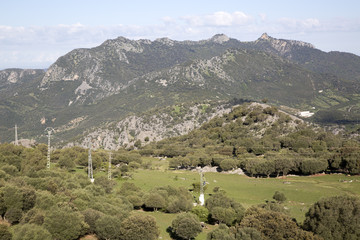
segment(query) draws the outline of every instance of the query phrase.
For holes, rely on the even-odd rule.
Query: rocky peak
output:
[[[301,46],[306,47],[315,48],[312,44],[300,41],[295,40],[291,40],[277,39],[270,36],[266,33],[263,33],[259,39],[256,41],[262,41],[260,40],[267,41],[268,41],[272,43],[272,45],[285,45],[287,44],[295,46]]]
[[[166,37],[164,38],[159,38],[154,41],[157,42],[161,43],[165,45],[172,46],[174,46],[175,41],[170,39]]]
[[[32,78],[37,76],[38,75],[43,73],[44,71],[42,70],[36,69],[6,69],[1,71],[0,72],[0,85],[5,84],[15,84],[15,83],[23,81],[28,78]]]
[[[266,33],[263,33],[260,38],[260,39],[265,40],[270,40],[271,37]]]
[[[284,55],[288,53],[289,52],[291,52],[293,47],[302,47],[315,48],[312,44],[300,41],[291,40],[277,39],[270,36],[266,33],[263,33],[259,39],[255,42],[268,42],[274,50],[275,49],[280,55]]]
[[[230,40],[230,38],[224,34],[217,34],[213,36],[210,40],[210,41],[221,44]]]

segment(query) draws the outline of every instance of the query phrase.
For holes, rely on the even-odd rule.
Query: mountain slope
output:
[[[154,40],[130,40],[122,37],[106,41],[100,46],[89,49],[76,49],[61,57],[46,71],[36,71],[28,81],[13,81],[6,69],[0,73],[0,92],[0,107],[2,115],[0,127],[2,139],[8,141],[13,138],[12,126],[18,123],[21,137],[42,139],[43,129],[49,126],[56,128],[58,137],[66,142],[92,128],[119,121],[127,116],[139,114],[154,109],[186,103],[194,103],[209,100],[227,100],[237,98],[257,100],[266,99],[273,103],[308,110],[329,109],[338,107],[340,111],[346,112],[354,118],[359,110],[360,97],[356,94],[359,87],[360,57],[345,53],[326,53],[316,49],[310,44],[297,41],[276,39],[264,34],[255,42],[241,42],[223,35],[216,35],[211,39],[200,41],[175,41],[165,38]]]

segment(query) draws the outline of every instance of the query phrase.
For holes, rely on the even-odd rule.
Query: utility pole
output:
[[[18,137],[17,128],[17,124],[15,124],[15,145],[18,145]]]
[[[200,192],[199,201],[201,206],[203,206],[205,202],[204,195],[204,187],[206,183],[204,180],[204,177],[202,169],[200,171]]]
[[[47,161],[47,168],[50,169],[50,157],[51,149],[50,142],[51,134],[54,130],[53,128],[49,127],[48,126],[45,130],[46,133],[47,131],[48,137],[48,146]]]
[[[94,181],[93,174],[93,167],[92,162],[91,149],[92,145],[91,144],[91,140],[89,140],[89,144],[88,159],[88,176],[90,180],[93,184]]]
[[[108,172],[108,179],[111,180],[111,159],[112,161],[111,156],[112,158],[112,154],[110,151],[109,155],[109,159]]]

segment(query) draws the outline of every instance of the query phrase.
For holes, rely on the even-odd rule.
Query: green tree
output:
[[[39,149],[33,149],[27,148],[22,152],[22,156],[23,158],[21,164],[21,169],[23,173],[29,175],[29,174],[33,174],[42,169],[46,169],[46,162],[47,162],[46,158]]]
[[[210,212],[213,219],[215,219],[220,223],[224,223],[229,226],[231,226],[236,220],[236,214],[234,210],[235,209],[230,208],[218,207],[214,207]]]
[[[328,166],[328,165],[327,161],[322,159],[309,158],[301,161],[300,168],[300,169],[303,174],[309,175],[321,172],[326,170]]]
[[[229,198],[222,193],[218,193],[214,194],[205,201],[205,206],[209,211],[211,213],[211,217],[215,220],[221,222],[226,223],[229,225],[233,224],[236,222],[240,222],[244,215],[245,209],[241,204]]]
[[[31,188],[23,187],[21,190],[23,196],[22,200],[23,199],[22,207],[23,211],[27,211],[34,207],[35,206],[36,198],[36,194],[35,190]]]
[[[360,239],[360,200],[358,197],[350,196],[335,196],[319,200],[311,207],[306,214],[306,218],[303,225],[303,228],[321,236],[325,239],[329,240],[352,239]]]
[[[21,223],[26,223],[33,224],[42,225],[44,221],[45,215],[44,211],[40,209],[36,208],[32,208],[25,214],[21,220]]]
[[[122,221],[121,234],[122,239],[127,240],[135,240],[142,239],[153,240],[158,239],[158,237],[160,233],[157,225],[156,224],[156,220],[154,217],[145,215],[133,215]]]
[[[171,226],[174,233],[181,238],[186,239],[191,239],[196,237],[202,230],[199,220],[197,216],[191,213],[180,213],[172,222]]]
[[[12,235],[10,231],[9,232],[9,227],[3,224],[0,224],[0,240],[12,240]]]
[[[135,141],[134,146],[135,147],[138,149],[142,147],[141,146],[142,144],[140,139],[139,139]]]
[[[95,210],[91,208],[89,208],[83,211],[82,212],[83,217],[84,215],[84,219],[85,223],[89,225],[89,232],[87,233],[92,233],[96,232],[96,221],[101,218],[104,214],[102,212]]]
[[[109,193],[108,194],[112,192],[112,190],[116,183],[114,181],[110,181],[106,176],[101,176],[96,179],[95,184],[101,186],[105,191],[105,193]]]
[[[230,228],[230,233],[234,238],[234,240],[263,240],[263,239],[260,232],[254,228],[244,227],[243,228],[238,226]]]
[[[84,217],[80,213],[74,212],[68,209],[67,210],[63,209],[53,209],[47,213],[44,222],[44,226],[52,235],[54,239],[71,240],[76,239],[85,232],[86,227],[87,227],[84,221]]]
[[[263,208],[251,207],[246,212],[245,216],[240,223],[240,227],[249,227],[254,228],[261,233],[264,240],[271,240],[276,239],[276,240],[299,239],[305,239],[309,240],[314,239],[319,239],[311,233],[303,230],[288,216],[278,212],[275,212],[264,209]]]
[[[3,198],[4,204],[7,209],[13,208],[14,209],[22,209],[23,207],[23,195],[22,191],[18,187],[10,185],[6,186],[5,186],[3,190],[2,189],[4,195]]]
[[[220,224],[219,227],[213,230],[207,234],[207,240],[234,240],[236,239],[232,236],[231,236],[229,232],[229,228],[224,224]]]
[[[14,224],[19,222],[22,216],[22,214],[23,214],[21,209],[17,208],[8,208],[6,212],[4,217],[9,223]]]
[[[71,169],[75,167],[75,163],[74,160],[76,160],[71,158],[67,155],[61,155],[58,161],[58,165],[60,168]]]
[[[198,216],[198,217],[201,222],[205,222],[207,221],[209,216],[209,212],[208,209],[203,206],[198,205],[191,209],[191,211],[192,213]]]
[[[53,239],[51,235],[44,227],[34,224],[22,224],[24,225],[20,225],[15,229],[14,234],[13,240],[49,240]]]
[[[273,196],[272,198],[278,202],[283,203],[285,200],[286,202],[286,197],[284,193],[277,191],[276,191]]]
[[[163,196],[156,192],[152,192],[147,194],[144,197],[144,203],[147,208],[153,208],[155,212],[156,211],[161,208],[165,208],[166,206],[166,202]]]
[[[220,166],[223,171],[228,171],[236,168],[237,167],[237,163],[235,159],[224,159],[224,160],[220,162]]]
[[[99,219],[95,222],[96,235],[101,239],[112,239],[110,240],[117,239],[121,239],[121,221],[118,217],[114,216],[106,215],[101,215]]]

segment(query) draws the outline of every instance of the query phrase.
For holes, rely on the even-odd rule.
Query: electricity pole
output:
[[[92,162],[91,149],[92,145],[91,147],[91,141],[90,139],[89,144],[88,160],[88,176],[90,180],[93,184],[94,181],[93,174],[93,167]]]
[[[200,173],[200,192],[199,201],[201,206],[203,206],[205,202],[204,195],[204,187],[206,183],[204,180],[203,172],[201,168]]]
[[[109,155],[109,159],[108,172],[108,179],[111,180],[111,160],[112,154],[110,151]]]
[[[15,145],[18,145],[18,137],[17,128],[17,124],[15,124]]]
[[[45,130],[46,133],[47,131],[48,137],[48,146],[47,161],[47,168],[50,169],[50,155],[51,149],[50,142],[51,134],[54,130],[53,128],[49,127],[48,126]]]

